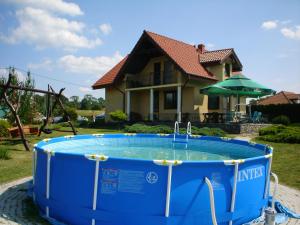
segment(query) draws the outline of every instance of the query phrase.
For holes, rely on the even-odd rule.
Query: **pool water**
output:
[[[179,139],[174,142],[172,138],[156,138],[142,137],[134,138],[136,137],[124,138],[105,138],[97,137],[99,138],[87,139],[83,139],[51,143],[47,145],[47,148],[57,152],[83,155],[90,154],[102,154],[111,157],[117,158],[150,160],[157,159],[193,161],[216,160],[242,159],[261,156],[265,153],[249,145],[241,146],[240,144],[232,143],[228,143],[224,144],[223,142],[210,140],[203,140],[200,142],[194,139],[187,140],[183,138]]]

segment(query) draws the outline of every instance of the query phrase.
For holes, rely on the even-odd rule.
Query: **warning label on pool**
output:
[[[145,175],[144,171],[125,170],[106,168],[107,169],[102,169],[101,191],[102,194],[114,194],[117,192],[125,192],[129,193],[142,194],[144,193]]]

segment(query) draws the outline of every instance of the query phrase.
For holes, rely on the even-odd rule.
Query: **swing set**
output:
[[[0,101],[3,99],[6,105],[7,105],[15,119],[18,128],[13,128],[12,130],[18,129],[19,134],[23,144],[26,150],[30,151],[29,145],[25,135],[27,130],[28,130],[28,126],[23,126],[22,124],[16,108],[10,101],[7,94],[9,89],[15,90],[19,90],[28,91],[36,93],[41,93],[47,95],[46,106],[46,117],[43,121],[43,123],[39,129],[36,135],[40,136],[42,132],[46,134],[51,134],[53,130],[64,132],[71,132],[76,136],[77,132],[70,119],[70,117],[63,104],[61,99],[63,91],[66,89],[64,88],[60,89],[58,93],[54,91],[54,89],[48,84],[48,91],[33,88],[29,88],[18,85],[11,85],[12,77],[13,79],[14,69],[10,69],[8,79],[6,84],[0,84],[0,91],[1,89],[0,97]],[[69,126],[71,127],[71,131],[64,130],[52,129],[47,128],[48,125],[52,116],[52,113],[58,105],[62,110]],[[53,104],[51,104],[51,99],[54,98]]]

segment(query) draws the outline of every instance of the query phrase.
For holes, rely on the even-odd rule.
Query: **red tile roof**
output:
[[[224,49],[212,51],[205,51],[204,53],[200,54],[200,62],[203,63],[215,62],[219,62],[226,58],[231,54],[233,53],[233,49],[231,48],[227,49]]]
[[[207,51],[201,54],[198,48],[192,45],[164,36],[145,30],[141,38],[145,36],[151,40],[156,45],[180,68],[186,73],[198,77],[213,80],[217,80],[215,76],[211,73],[205,69],[205,67],[200,63],[215,62],[220,61],[229,56],[233,51],[233,49],[225,49],[213,51]],[[119,63],[109,71],[95,83],[92,87],[95,89],[103,88],[114,83],[115,81],[121,74],[119,74],[126,61],[130,60],[130,57],[127,56]]]
[[[146,32],[152,39],[165,53],[167,55],[186,73],[204,78],[215,79],[214,75],[207,71],[199,62],[199,52],[198,52],[196,47],[192,45],[176,40],[151,32],[147,31]]]
[[[104,88],[106,86],[113,84],[114,82],[117,78],[121,69],[125,63],[128,57],[128,55],[123,59],[116,65],[99,79],[99,80],[96,81],[92,86],[93,89],[97,89]]]
[[[257,102],[258,105],[262,105],[279,104],[291,104],[295,103],[294,100],[300,99],[300,94],[298,94],[291,92],[281,91],[275,95],[261,99]]]

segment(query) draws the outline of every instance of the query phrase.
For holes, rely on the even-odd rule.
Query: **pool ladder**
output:
[[[179,135],[179,124],[177,120],[174,125],[174,131],[173,138],[173,142],[182,143],[186,143],[186,144],[188,143],[188,139],[191,134],[192,134],[191,127],[191,122],[189,121],[187,125],[186,133],[186,137],[185,141],[176,141],[176,135]]]

